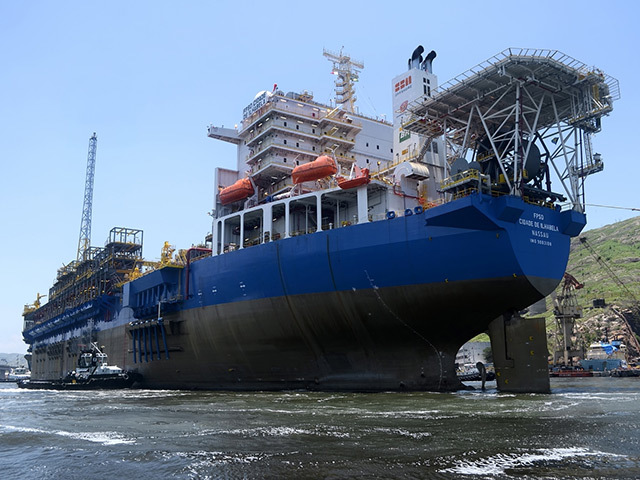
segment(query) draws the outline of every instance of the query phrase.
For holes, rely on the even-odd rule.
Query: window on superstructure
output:
[[[376,147],[377,147],[377,150],[381,149],[380,148],[378,144]]]
[[[434,154],[438,154],[438,144],[434,142],[433,141],[431,145],[432,147],[432,151]]]
[[[296,142],[296,147],[300,148],[299,147],[299,143],[297,142]]]
[[[287,123],[285,120],[284,125],[286,127],[287,127]]]
[[[313,132],[315,135],[316,132],[314,127],[312,130],[312,134]]]
[[[285,139],[284,138],[283,142],[286,146],[287,143],[287,140]]]
[[[296,125],[296,130],[299,130],[299,125]]]
[[[367,141],[366,146],[367,147],[369,147],[369,143]]]

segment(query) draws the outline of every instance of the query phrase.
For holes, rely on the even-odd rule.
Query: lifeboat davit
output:
[[[366,184],[370,182],[369,169],[362,169],[356,177],[348,179],[343,177],[338,177],[338,186],[342,189],[349,189],[358,187]]]
[[[219,195],[221,204],[226,205],[233,202],[245,199],[254,193],[254,188],[249,178],[244,178],[237,181],[233,184],[223,189]]]
[[[331,157],[323,155],[319,157],[315,160],[306,164],[300,165],[295,167],[292,172],[292,179],[294,184],[317,180],[337,173],[337,167],[335,162]]]

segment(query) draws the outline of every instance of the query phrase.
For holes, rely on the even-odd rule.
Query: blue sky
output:
[[[214,167],[235,167],[235,148],[205,137],[207,124],[232,126],[241,120],[242,109],[258,91],[271,88],[275,82],[284,91],[311,90],[322,103],[332,98],[333,78],[322,48],[337,51],[341,48],[366,64],[356,88],[362,113],[391,117],[391,79],[405,70],[410,54],[419,43],[438,52],[433,68],[441,83],[511,46],[559,50],[587,64],[596,66],[620,81],[622,96],[594,139],[595,150],[603,155],[606,170],[588,180],[587,203],[640,208],[637,181],[640,176],[640,163],[632,146],[637,134],[640,35],[638,31],[639,1],[552,1],[520,2],[336,1],[310,2],[116,1],[0,2],[0,158],[2,185],[0,192],[0,249],[4,274],[0,278],[0,352],[22,352],[27,349],[21,338],[23,304],[33,302],[37,292],[47,293],[59,267],[75,258],[81,219],[88,140],[94,130],[98,135],[91,244],[102,247],[112,226],[143,228],[146,259],[158,259],[165,239],[181,249],[201,241],[210,228]],[[588,212],[590,229],[637,215],[637,211],[592,208]]]

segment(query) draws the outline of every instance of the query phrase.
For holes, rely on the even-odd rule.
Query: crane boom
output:
[[[95,131],[89,140],[86,176],[83,206],[77,256],[77,261],[79,262],[87,260],[91,241],[91,226],[92,208],[93,188],[96,158],[97,136]]]

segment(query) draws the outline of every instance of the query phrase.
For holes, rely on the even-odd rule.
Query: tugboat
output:
[[[92,342],[89,349],[83,350],[78,359],[78,364],[75,370],[69,373],[62,379],[53,381],[39,380],[25,380],[17,382],[20,388],[41,389],[66,389],[73,390],[96,389],[112,389],[129,388],[137,381],[141,381],[141,375],[136,372],[126,371],[116,366],[107,364],[107,355],[100,349],[96,343]]]

